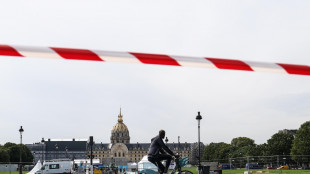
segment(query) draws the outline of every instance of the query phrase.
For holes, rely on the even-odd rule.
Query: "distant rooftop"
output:
[[[284,130],[279,130],[279,133],[288,133],[294,135],[296,134],[297,130],[298,129],[282,129]]]
[[[81,139],[74,139],[76,138],[70,139],[52,139],[48,138],[50,139],[43,139],[46,141],[88,141],[88,139],[87,138]]]

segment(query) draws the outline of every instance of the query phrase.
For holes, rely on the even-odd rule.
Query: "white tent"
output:
[[[137,168],[137,163],[127,163],[128,168]]]
[[[42,165],[40,161],[41,160],[39,160],[32,170],[26,174],[36,174],[34,173],[41,169]]]
[[[152,163],[148,161],[147,155],[146,154],[138,164],[138,170],[141,171],[145,169],[150,169],[156,171],[157,171],[157,166]]]

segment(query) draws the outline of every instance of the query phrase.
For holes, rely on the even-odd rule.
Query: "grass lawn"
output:
[[[310,174],[310,170],[270,170],[262,169],[258,169],[256,170],[249,170],[252,171],[269,171],[269,173],[278,173],[283,174],[288,173],[295,174],[293,173],[298,174]],[[223,169],[222,174],[244,174],[244,171],[247,171],[247,169],[237,169],[233,170],[224,170]],[[188,168],[182,168],[183,170],[187,170],[192,172],[194,174],[198,174],[197,169],[196,167],[190,167]]]

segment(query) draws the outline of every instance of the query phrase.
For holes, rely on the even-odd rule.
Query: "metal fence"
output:
[[[242,157],[223,159],[217,159],[205,161],[203,162],[217,162],[220,164],[230,164],[235,168],[246,168],[246,164],[254,164],[258,168],[278,168],[282,166],[289,166],[290,169],[310,169],[310,155],[275,155],[273,156],[252,156]]]
[[[36,165],[28,162],[27,163],[25,162],[20,163],[18,162],[0,162],[0,172],[6,172],[10,173],[11,172],[15,172],[19,171],[19,167],[21,163],[22,167],[22,171],[29,171]]]

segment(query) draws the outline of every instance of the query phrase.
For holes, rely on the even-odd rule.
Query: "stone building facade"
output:
[[[151,143],[130,143],[129,131],[123,120],[123,116],[121,111],[118,116],[118,120],[116,124],[113,128],[111,132],[110,143],[106,143],[94,144],[93,151],[94,159],[99,159],[101,163],[108,165],[114,163],[117,165],[126,165],[131,162],[138,162],[147,154],[150,144]],[[175,153],[179,152],[182,157],[191,156],[191,143],[168,143],[167,146]],[[87,156],[90,157],[90,145],[87,148]]]
[[[87,139],[47,139],[45,140],[37,143],[31,144],[26,144],[26,145],[32,153],[34,157],[34,162],[45,160],[60,159],[86,159],[86,155]]]
[[[121,110],[118,116],[117,123],[113,127],[111,132],[110,143],[98,143],[93,145],[93,151],[94,159],[99,159],[101,164],[108,165],[113,163],[117,165],[126,165],[131,162],[138,162],[147,154],[150,144],[151,143],[130,143],[130,136],[129,131],[123,120],[123,116]],[[68,140],[52,139],[46,139],[40,142],[31,144],[26,144],[32,153],[34,157],[34,162],[40,160],[65,159],[63,158],[72,159],[85,159],[90,157],[90,146],[87,139],[72,139]],[[189,156],[191,161],[192,157],[192,153],[195,154],[195,152],[193,149],[193,144],[184,142],[186,143],[168,143],[167,146],[175,153],[179,153],[183,157]]]

